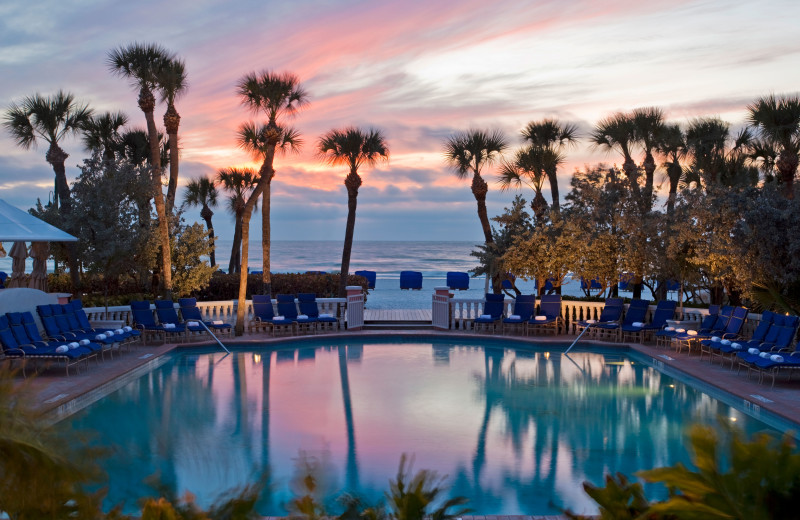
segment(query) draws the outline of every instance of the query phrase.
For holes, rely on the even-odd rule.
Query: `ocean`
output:
[[[446,285],[446,272],[451,271],[467,272],[477,265],[477,259],[469,254],[476,249],[476,243],[468,241],[356,241],[353,246],[350,268],[351,273],[360,270],[371,270],[377,273],[376,287],[367,297],[367,308],[378,309],[429,308],[434,287]],[[271,272],[339,271],[341,265],[342,241],[273,241],[271,251]],[[418,291],[401,290],[399,284],[400,272],[405,270],[420,271],[423,275],[423,289]],[[455,298],[482,298],[485,288],[485,277],[470,278],[469,291],[456,291]],[[217,262],[222,270],[227,270],[232,240],[217,239]],[[260,270],[262,266],[261,241],[255,241],[250,243],[248,264],[251,270]],[[562,289],[562,294],[572,296],[583,296],[579,282],[570,280]],[[534,291],[533,281],[518,280],[517,285],[523,293],[529,294]],[[0,270],[11,274],[11,257],[0,258]],[[29,258],[26,272],[30,272],[32,266]],[[6,243],[6,251],[10,250],[12,243]],[[49,271],[53,268],[50,262]]]

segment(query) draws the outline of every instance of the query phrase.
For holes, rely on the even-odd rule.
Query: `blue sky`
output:
[[[109,49],[135,41],[155,41],[182,56],[187,64],[190,89],[176,105],[181,115],[181,181],[207,175],[223,167],[252,165],[252,159],[235,146],[236,127],[252,117],[236,99],[234,84],[244,73],[266,69],[295,72],[310,93],[311,105],[292,122],[306,138],[302,154],[277,158],[272,203],[273,239],[342,239],[347,197],[342,183],[346,170],[321,165],[313,156],[314,143],[325,131],[350,125],[380,127],[386,134],[392,155],[389,165],[362,172],[356,240],[483,240],[468,182],[460,181],[445,168],[441,155],[442,141],[453,132],[470,128],[501,128],[517,147],[519,131],[528,121],[550,117],[577,124],[585,136],[596,121],[616,111],[645,106],[661,106],[669,120],[684,124],[697,116],[720,116],[736,128],[744,123],[746,104],[767,93],[797,93],[800,82],[800,48],[796,35],[800,1],[722,2],[472,1],[445,1],[149,2],[7,2],[0,5],[0,106],[4,107],[28,94],[69,90],[98,111],[124,110],[135,127],[145,123],[128,83],[110,74],[104,62]],[[6,132],[0,132],[0,197],[25,210],[52,192],[53,172],[44,159],[45,145],[29,151],[18,149]],[[574,168],[602,161],[620,162],[584,143],[572,150],[559,176],[563,196]],[[65,141],[68,177],[74,179],[85,153],[75,138]],[[497,215],[515,194],[498,192],[490,171],[489,215]],[[219,235],[232,234],[232,219],[221,206],[213,217]],[[159,105],[155,116],[159,122],[165,108]],[[254,218],[253,232],[259,233],[260,219]]]

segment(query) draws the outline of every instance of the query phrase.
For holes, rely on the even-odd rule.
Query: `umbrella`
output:
[[[30,250],[30,255],[33,259],[33,268],[30,276],[29,287],[35,289],[47,292],[47,280],[46,261],[49,255],[49,242],[32,242]]]
[[[25,260],[28,255],[27,247],[25,242],[16,241],[14,244],[9,254],[12,258],[12,274],[6,285],[10,288],[17,287],[27,287],[27,281],[23,279],[25,278]]]

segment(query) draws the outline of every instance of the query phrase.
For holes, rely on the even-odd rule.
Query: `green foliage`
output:
[[[631,484],[623,474],[618,473],[616,476],[606,475],[606,487],[596,487],[587,482],[583,486],[586,493],[599,505],[599,520],[630,520],[642,518],[652,518],[648,513],[651,505],[645,496],[641,483],[635,482]],[[578,515],[566,510],[565,515],[569,518],[575,520],[587,520],[598,517]]]
[[[0,371],[0,511],[5,512],[13,520],[48,518],[100,518],[99,507],[104,495],[103,491],[92,493],[85,491],[85,486],[100,484],[103,476],[95,461],[102,454],[96,449],[87,447],[86,439],[79,434],[56,426],[51,426],[42,421],[27,398],[26,385],[18,385],[14,373],[3,367]]]
[[[272,273],[272,294],[285,294],[314,293],[319,298],[329,298],[338,296],[339,274]],[[234,299],[238,296],[239,275],[216,272],[210,279],[207,287],[192,292],[192,296],[204,301],[213,301]],[[247,275],[247,295],[258,294],[261,288],[261,275]],[[368,287],[368,281],[362,276],[348,275],[347,285],[357,285],[362,287],[366,293]]]
[[[471,510],[463,507],[455,511],[450,510],[465,505],[468,500],[464,497],[455,497],[447,500],[435,509],[430,509],[444,491],[443,484],[447,477],[439,477],[435,472],[427,470],[421,470],[412,475],[413,458],[409,462],[407,456],[403,453],[396,479],[390,482],[390,490],[387,494],[388,503],[392,518],[396,520],[422,520],[427,517],[433,520],[447,520],[465,514]]]
[[[788,434],[779,439],[761,432],[748,441],[740,431],[730,428],[721,420],[719,429],[703,425],[694,425],[687,435],[692,456],[692,463],[696,470],[691,470],[679,463],[674,466],[641,471],[637,475],[648,482],[665,484],[669,491],[669,499],[659,502],[650,502],[646,497],[640,483],[630,483],[624,475],[606,476],[606,486],[602,488],[585,483],[584,488],[599,506],[601,519],[681,519],[690,520],[723,519],[761,520],[774,519],[792,519],[797,517],[796,497],[800,491],[800,456],[792,439]],[[567,512],[568,517],[574,519],[590,518]]]
[[[200,257],[209,256],[212,246],[208,231],[199,222],[186,226],[181,218],[179,225],[173,227],[172,275],[173,293],[180,297],[186,296],[207,286],[216,268]]]

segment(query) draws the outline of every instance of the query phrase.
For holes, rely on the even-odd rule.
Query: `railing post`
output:
[[[445,330],[449,330],[450,326],[450,304],[451,294],[447,286],[435,287],[435,292],[432,298],[432,324],[435,329]]]
[[[347,296],[347,304],[346,311],[347,329],[353,331],[363,329],[364,319],[364,298],[362,286],[346,286]]]

